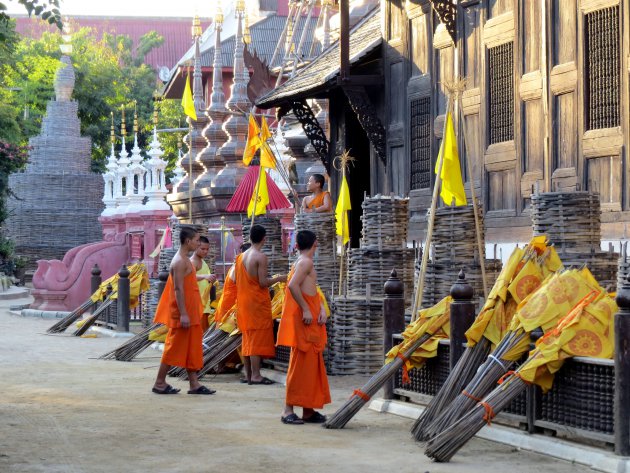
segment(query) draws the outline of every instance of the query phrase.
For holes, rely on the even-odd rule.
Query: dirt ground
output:
[[[421,446],[412,440],[409,433],[411,420],[363,409],[342,431],[330,431],[317,426],[284,426],[279,420],[284,394],[283,386],[249,386],[238,383],[238,375],[220,375],[204,381],[219,392],[213,396],[188,396],[184,382],[172,383],[183,389],[179,395],[159,396],[150,392],[159,360],[159,352],[147,349],[138,360],[131,363],[96,360],[98,356],[120,344],[122,340],[110,338],[82,339],[66,335],[52,336],[43,334],[54,321],[13,316],[8,313],[9,301],[0,301],[0,471],[5,472],[255,472],[298,471],[302,473],[325,472],[468,473],[514,473],[539,471],[580,473],[593,470],[475,438],[448,464],[435,464],[423,455]],[[333,403],[324,413],[332,413],[364,379],[332,378],[331,383]]]

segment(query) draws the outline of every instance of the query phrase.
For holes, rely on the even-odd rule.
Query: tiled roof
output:
[[[82,27],[90,27],[94,29],[98,38],[104,33],[128,35],[133,41],[136,47],[139,38],[150,31],[155,31],[164,38],[164,43],[159,47],[154,49],[146,56],[145,63],[156,69],[165,66],[171,69],[190,47],[192,42],[190,30],[192,18],[132,17],[120,17],[74,16],[70,18],[72,23],[76,22]],[[33,18],[23,17],[16,17],[16,31],[22,35],[39,39],[43,31],[57,31],[56,27],[49,25],[45,22]],[[201,19],[203,30],[210,25],[211,21],[207,19]]]
[[[267,63],[271,60],[277,44],[286,23],[286,16],[272,15],[250,26],[251,43],[247,47],[252,54],[256,52],[259,58],[264,59]],[[221,50],[223,67],[232,67],[234,59],[235,40],[235,36],[231,36],[221,42],[222,45]],[[314,31],[318,18],[314,16],[309,20],[307,33],[302,50],[303,55],[308,56],[314,36]],[[214,46],[201,53],[201,63],[202,67],[211,67],[213,62],[215,49]],[[301,17],[298,21],[294,31],[297,44],[306,22],[306,17]],[[315,40],[313,55],[316,56],[321,50],[321,44]],[[277,60],[269,67],[279,66],[281,58],[279,54]]]
[[[337,41],[315,60],[303,68],[293,77],[266,95],[258,99],[257,106],[264,108],[269,108],[280,104],[284,99],[319,88],[338,75],[340,67],[340,57],[339,42]],[[360,22],[350,30],[350,49],[349,54],[351,63],[355,63],[360,59],[380,45],[382,41],[379,8],[375,8]]]

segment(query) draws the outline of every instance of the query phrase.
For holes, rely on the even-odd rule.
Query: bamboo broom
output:
[[[225,332],[221,330],[212,330],[203,341],[203,351],[204,367],[213,354],[216,347],[222,343],[229,335]],[[185,368],[177,367],[172,367],[168,373],[169,376],[182,378],[183,379],[187,379],[187,372]]]
[[[223,342],[212,350],[204,364],[204,366],[198,373],[199,379],[217,367],[220,363],[226,359],[236,350],[242,345],[242,335],[239,333],[228,337]]]
[[[56,323],[47,330],[47,333],[60,333],[64,332],[67,328],[80,318],[88,309],[94,305],[94,303],[90,297],[85,302],[65,317]]]
[[[149,334],[156,329],[163,325],[161,324],[152,324],[136,335],[115,349],[100,356],[99,359],[115,359],[119,361],[131,361],[139,355],[143,351],[151,345],[154,341],[149,340]]]
[[[84,334],[98,319],[104,311],[108,309],[114,302],[117,302],[117,299],[111,299],[109,296],[89,318],[85,320],[83,324],[73,333],[73,336],[80,336]]]

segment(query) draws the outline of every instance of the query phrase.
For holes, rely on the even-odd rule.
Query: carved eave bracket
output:
[[[308,103],[304,100],[292,100],[290,105],[296,118],[298,119],[305,133],[327,170],[330,171],[330,165],[328,155],[330,144],[325,134]],[[286,114],[286,108],[282,107],[283,114]]]
[[[456,29],[456,6],[453,0],[431,0],[432,5],[439,17],[441,22],[445,25],[447,30],[455,45],[457,36]]]
[[[356,115],[359,122],[366,133],[378,157],[384,165],[387,163],[386,140],[386,131],[377,114],[376,109],[373,105],[364,86],[345,86],[343,90],[347,98],[352,109]]]

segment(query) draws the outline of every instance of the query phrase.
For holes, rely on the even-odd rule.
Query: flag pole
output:
[[[411,322],[417,320],[417,313],[422,303],[422,295],[424,287],[426,273],[435,220],[435,216],[441,179],[441,174],[444,158],[444,140],[446,129],[447,118],[453,107],[452,92],[448,96],[447,110],[445,117],[444,127],[438,160],[438,167],[433,191],[425,244],[422,253],[422,259],[418,284],[416,290],[412,307],[412,311]]]
[[[194,183],[193,179],[192,170],[193,150],[192,131],[192,118],[188,117],[189,129],[189,168],[188,172],[189,178],[189,189],[188,191],[189,197],[188,201],[189,205],[189,219],[191,225],[193,223],[192,214],[192,192]]]
[[[463,111],[463,107],[459,107],[460,119],[460,129],[464,137],[464,144],[466,152],[466,161],[470,182],[471,198],[473,202],[473,208],[478,252],[482,276],[482,282],[484,294],[484,299],[487,299],[488,293],[485,266],[485,254],[483,247],[481,232],[481,227],[478,206],[475,189],[474,179],[471,161],[471,156],[467,132],[465,124],[465,117]]]

